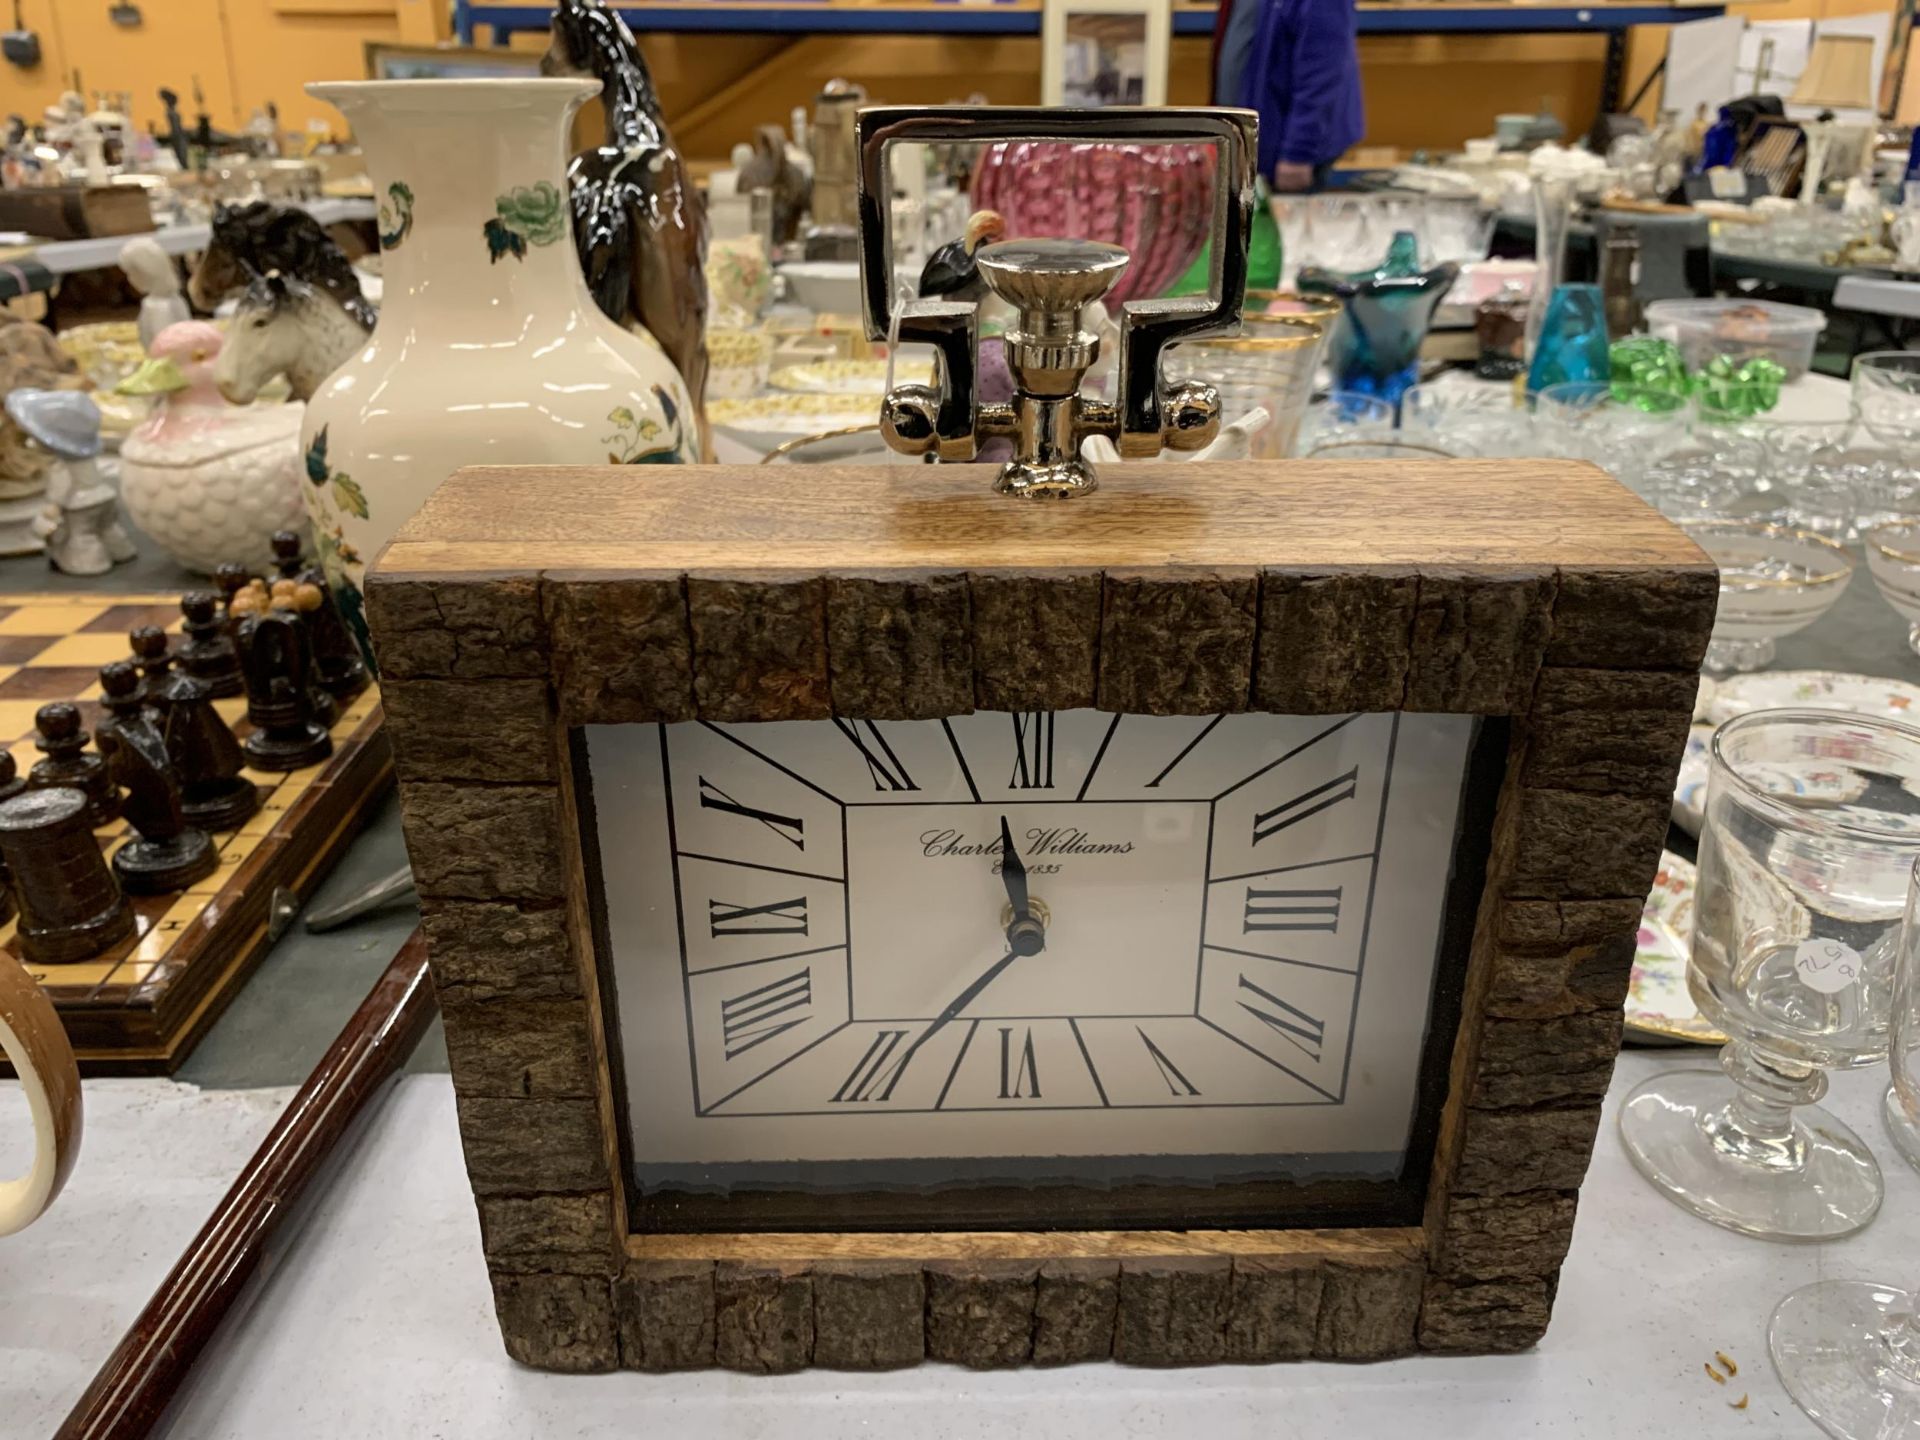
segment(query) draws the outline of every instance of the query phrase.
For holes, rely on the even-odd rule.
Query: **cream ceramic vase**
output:
[[[574,247],[564,171],[566,136],[574,110],[600,88],[596,80],[531,78],[321,83],[306,88],[347,116],[364,151],[378,202],[384,290],[380,319],[367,344],[328,378],[309,402],[303,432],[307,501],[321,558],[345,614],[366,647],[361,598],[366,564],[451,472],[468,465],[691,463],[699,452],[690,392],[658,346],[604,318],[586,288]]]

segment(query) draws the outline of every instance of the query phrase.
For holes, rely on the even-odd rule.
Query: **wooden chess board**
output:
[[[179,894],[129,898],[136,915],[135,934],[92,959],[71,964],[27,967],[44,986],[65,1023],[85,1074],[169,1074],[182,1062],[275,939],[295,903],[303,903],[382,798],[393,776],[376,685],[347,706],[332,729],[334,753],[319,766],[286,774],[245,771],[262,790],[260,811],[236,831],[213,836],[221,857],[215,873]],[[178,595],[35,594],[0,598],[0,742],[13,754],[23,776],[41,756],[33,741],[35,710],[51,700],[70,699],[79,704],[90,734],[102,716],[98,667],[129,656],[127,631],[150,623],[178,633],[181,618]],[[213,702],[239,735],[249,732],[243,696]],[[109,856],[129,832],[123,821],[96,832]],[[13,918],[0,927],[0,946],[20,959]]]

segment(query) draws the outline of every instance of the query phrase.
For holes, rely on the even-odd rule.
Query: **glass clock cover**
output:
[[[1481,720],[1451,715],[1145,717],[1084,710],[897,722],[844,721],[589,727],[584,732],[603,967],[614,989],[632,1178],[637,1197],[880,1193],[937,1197],[985,1187],[1159,1188],[1158,1220],[1178,1211],[1165,1187],[1279,1184],[1311,1197],[1315,1184],[1401,1181],[1417,1126],[1423,1072],[1452,1037],[1434,1022],[1448,962],[1463,963],[1479,871],[1461,838]],[[1015,945],[1008,931],[1024,912],[1039,940]],[[1074,1223],[1115,1219],[1096,1198]],[[1021,864],[1002,867],[1004,832]]]

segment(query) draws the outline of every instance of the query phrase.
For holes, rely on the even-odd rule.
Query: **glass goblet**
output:
[[[1883,598],[1908,624],[1909,648],[1920,655],[1920,518],[1904,518],[1885,522],[1863,532],[1862,539],[1870,571]]]
[[[1712,672],[1745,672],[1764,668],[1774,659],[1777,639],[1808,627],[1828,612],[1846,589],[1855,564],[1843,547],[1813,532],[1758,522],[1727,520],[1684,521],[1683,527],[1720,569],[1720,599],[1704,665]]]
[[[1739,716],[1716,731],[1700,847],[1689,989],[1704,1019],[1730,1037],[1719,1058],[1724,1077],[1698,1069],[1658,1075],[1631,1092],[1620,1112],[1621,1139],[1638,1170],[1675,1203],[1724,1228],[1776,1240],[1828,1240],[1858,1231],[1876,1215],[1884,1190],[1879,1168],[1860,1137],[1815,1103],[1825,1094],[1827,1069],[1873,1064],[1888,1054],[1889,998],[1909,875],[1920,848],[1920,778],[1920,729],[1839,712],[1773,710]],[[1821,796],[1785,794],[1768,777],[1811,765],[1852,776],[1844,803],[1832,803],[1830,785]]]
[[[1777,1305],[1769,1325],[1768,1343],[1775,1370],[1788,1394],[1826,1433],[1841,1440],[1871,1440],[1920,1433],[1920,1290],[1908,1291],[1870,1281],[1821,1280],[1792,1291]],[[1914,871],[1894,974],[1890,1053],[1893,1083],[1888,1092],[1886,1114],[1889,1132],[1908,1160],[1920,1165],[1920,1150],[1915,1149],[1920,1123],[1920,1075],[1914,1073],[1920,1043],[1920,871]]]
[[[1220,398],[1222,425],[1233,423],[1257,407],[1263,407],[1273,420],[1252,438],[1250,456],[1256,459],[1280,459],[1292,456],[1300,423],[1312,395],[1315,369],[1323,346],[1323,333],[1316,324],[1267,325],[1251,336],[1188,342],[1168,348],[1163,365],[1169,382],[1204,381],[1213,384]]]
[[[1685,403],[1683,398],[1648,387],[1577,381],[1546,387],[1535,397],[1536,415],[1558,453],[1590,460],[1639,493],[1646,494],[1644,475],[1649,461],[1684,438]]]
[[[1855,357],[1851,374],[1852,413],[1864,428],[1885,446],[1909,450],[1920,443],[1920,352],[1880,350]]]
[[[1441,383],[1413,385],[1400,397],[1401,435],[1409,442],[1431,444],[1451,453],[1483,457],[1521,457],[1540,452],[1542,438],[1526,409],[1517,406],[1507,387]]]
[[[1391,444],[1397,437],[1394,432],[1396,413],[1394,403],[1357,391],[1336,390],[1331,392],[1321,401],[1310,406],[1301,425],[1297,449],[1301,456],[1310,456],[1325,445],[1360,441]]]

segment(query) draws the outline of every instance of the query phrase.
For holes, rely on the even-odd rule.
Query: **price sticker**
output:
[[[1795,954],[1795,969],[1801,981],[1809,987],[1823,994],[1836,994],[1854,985],[1860,978],[1862,963],[1859,953],[1844,943],[1829,939],[1811,939],[1798,943]]]

